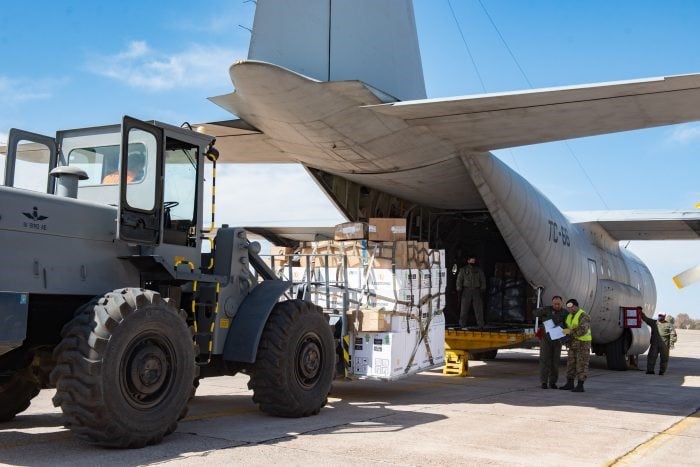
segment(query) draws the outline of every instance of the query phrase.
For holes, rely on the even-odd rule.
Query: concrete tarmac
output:
[[[18,465],[125,465],[148,464],[217,465],[488,465],[700,465],[700,331],[681,331],[666,376],[646,375],[644,371],[613,372],[605,369],[603,357],[593,357],[585,394],[539,388],[536,350],[502,350],[495,361],[472,362],[469,377],[446,377],[437,369],[391,383],[368,381],[336,382],[327,407],[317,416],[301,419],[282,419],[264,415],[253,405],[245,376],[203,379],[186,419],[159,445],[136,450],[102,449],[77,440],[61,424],[61,413],[50,404],[54,390],[43,390],[28,410],[11,422],[0,425],[0,463]],[[639,367],[645,369],[646,359],[642,355]],[[564,358],[559,383],[564,379]]]

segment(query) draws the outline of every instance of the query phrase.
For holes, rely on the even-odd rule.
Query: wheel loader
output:
[[[0,249],[4,267],[0,271],[0,421],[7,421],[26,409],[42,387],[56,387],[53,403],[63,411],[64,424],[80,438],[102,446],[134,448],[157,443],[175,430],[179,420],[183,418],[200,378],[247,373],[254,400],[263,412],[284,417],[302,417],[316,414],[325,404],[335,371],[336,345],[331,327],[318,306],[289,297],[290,282],[278,280],[259,255],[260,244],[249,240],[244,229],[214,225],[216,151],[213,138],[186,128],[124,117],[120,125],[59,131],[54,138],[14,129],[9,132],[3,184],[0,188]],[[205,167],[211,175],[211,224],[204,220]],[[24,188],[28,180],[41,185],[41,191]]]

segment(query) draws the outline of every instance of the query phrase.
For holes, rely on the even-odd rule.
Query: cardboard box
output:
[[[432,295],[444,294],[446,290],[447,278],[447,270],[443,268],[433,268],[430,275],[431,277],[431,287],[430,285]]]
[[[344,307],[346,298],[344,291],[329,289],[328,294],[324,286],[320,287],[313,287],[309,290],[308,297],[311,302],[325,309],[334,310],[340,313]],[[353,311],[362,306],[366,306],[362,294],[356,291],[347,290],[347,308],[349,314]]]
[[[409,312],[417,315],[419,309],[422,301],[425,301],[430,294],[430,289],[423,289],[419,288],[409,289],[396,289],[390,288],[386,289],[378,288],[369,292],[367,298],[368,304],[373,307],[380,307],[390,311]]]
[[[444,269],[446,260],[445,255],[445,250],[430,249],[428,252],[428,259],[431,269],[435,268],[439,268]]]
[[[339,267],[345,259],[349,267],[363,267],[383,269],[429,269],[430,253],[426,242],[407,241],[385,242],[378,242],[363,240],[346,240],[344,241],[331,241],[309,242],[302,246],[301,253],[308,256],[302,258],[302,265],[308,260],[316,266],[324,266],[327,262],[330,267]]]
[[[290,247],[272,246],[270,248],[270,254],[276,256],[286,256],[291,255],[294,253],[294,249]]]
[[[419,286],[419,270],[415,269],[393,269],[372,268],[367,271],[366,280],[367,287],[371,290],[382,289],[407,289]]]
[[[364,271],[360,268],[346,268],[347,272],[347,284],[343,268],[317,266],[315,269],[316,277],[325,284],[327,279],[329,286],[339,286],[346,285],[349,289],[358,290],[363,287]]]
[[[414,331],[407,333],[392,332],[388,333],[367,333],[359,332],[351,334],[351,371],[355,376],[394,380],[430,368],[444,364],[444,324],[437,324],[429,327],[424,334]]]
[[[405,376],[407,363],[406,346],[406,337],[410,334],[396,333],[377,333],[359,332],[351,335],[351,370],[355,376],[364,376],[390,380]]]
[[[423,370],[444,364],[445,330],[444,321],[440,322],[436,320],[432,322],[422,337],[422,338],[416,333],[411,341],[412,347],[411,354],[415,348],[413,363],[418,367],[415,371],[419,371]]]
[[[428,268],[428,256],[425,242],[407,241],[397,241],[393,242],[367,242],[366,250],[363,254],[365,264],[377,269],[424,269]]]
[[[370,218],[368,228],[368,240],[375,241],[393,241],[406,240],[406,220],[402,218]]]
[[[367,239],[368,227],[366,223],[356,222],[350,222],[348,223],[339,224],[335,226],[334,239],[338,241],[351,240],[360,240]]]
[[[368,308],[362,308],[364,309],[355,310],[348,314],[349,323],[355,332],[386,332],[391,331],[392,325],[391,321],[392,319],[391,313],[381,308],[376,309]]]

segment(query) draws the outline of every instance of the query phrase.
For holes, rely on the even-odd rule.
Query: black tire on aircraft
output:
[[[496,359],[498,351],[498,349],[493,349],[487,351],[479,352],[475,354],[475,359],[480,360],[492,360]]]
[[[610,370],[619,371],[623,371],[627,370],[627,358],[626,353],[629,346],[629,339],[627,331],[623,333],[619,338],[612,342],[606,344],[605,349],[607,368]]]

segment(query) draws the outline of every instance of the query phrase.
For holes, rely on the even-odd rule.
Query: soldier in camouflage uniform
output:
[[[484,328],[484,323],[482,294],[486,288],[486,281],[484,273],[480,268],[476,266],[476,257],[470,256],[466,265],[459,270],[456,283],[456,289],[460,295],[460,316],[459,321],[460,327],[466,327],[467,319],[471,305],[473,304],[476,321],[479,328]]]
[[[556,389],[559,372],[562,344],[560,340],[552,340],[549,334],[544,331],[544,321],[551,319],[555,326],[565,327],[565,319],[568,313],[563,307],[563,300],[561,296],[556,295],[552,297],[552,305],[543,307],[538,309],[533,312],[534,316],[539,318],[542,337],[540,345],[539,364],[540,379],[542,389],[552,388]]]
[[[651,335],[650,346],[647,357],[647,374],[654,374],[654,370],[657,358],[660,354],[660,362],[659,375],[663,375],[667,369],[670,351],[675,344],[677,337],[675,330],[671,321],[666,319],[665,313],[658,313],[658,321],[647,317],[642,311],[641,316],[645,323],[649,325],[651,329]],[[642,308],[637,308],[641,313]]]
[[[569,313],[565,321],[567,329],[564,329],[564,333],[570,336],[571,340],[568,345],[567,370],[567,384],[559,388],[565,390],[571,390],[574,392],[584,392],[584,381],[586,380],[590,357],[592,335],[591,334],[591,322],[590,317],[584,310],[580,308],[576,299],[569,299],[566,304],[567,309]],[[574,388],[574,376],[577,380],[577,384]]]

